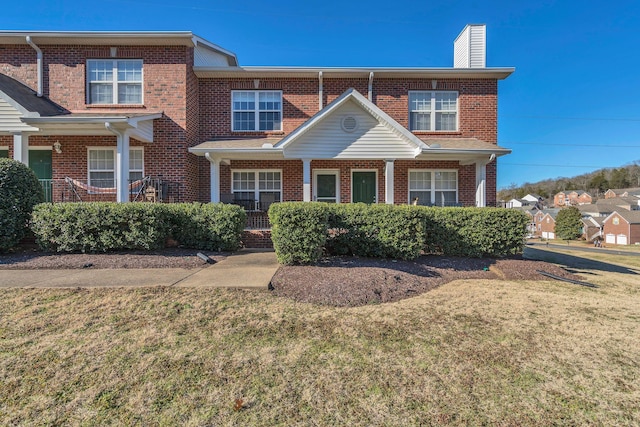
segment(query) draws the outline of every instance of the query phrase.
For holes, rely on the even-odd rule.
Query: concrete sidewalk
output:
[[[45,270],[0,270],[0,288],[15,287],[32,288],[119,287],[171,286],[184,287],[209,287],[254,288],[267,289],[273,276],[278,268],[275,252],[262,250],[242,250],[213,265],[206,265],[199,269],[166,268],[148,269],[109,269]]]

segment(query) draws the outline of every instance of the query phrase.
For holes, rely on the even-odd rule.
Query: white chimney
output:
[[[486,68],[486,26],[483,24],[468,24],[457,37],[454,42],[454,68]]]

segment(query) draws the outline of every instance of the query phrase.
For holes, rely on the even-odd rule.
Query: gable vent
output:
[[[341,125],[342,129],[346,132],[354,132],[357,128],[358,124],[356,118],[353,116],[346,116],[342,118]]]

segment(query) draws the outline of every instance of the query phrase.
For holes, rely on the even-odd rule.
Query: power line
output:
[[[554,143],[549,143],[527,142],[508,142],[500,141],[500,145],[529,145],[552,146],[564,146],[581,148],[582,147],[597,147],[620,148],[640,148],[640,145],[620,145],[598,144],[576,144]]]
[[[524,166],[547,167],[570,168],[599,168],[597,169],[608,168],[601,165],[596,166],[582,165],[579,166],[575,165],[565,165],[543,164],[538,164],[516,163],[508,163],[500,162],[499,165],[501,166],[505,165]]]
[[[574,117],[552,116],[544,116],[522,115],[517,115],[501,114],[500,117],[517,118],[533,119],[556,120],[569,120],[592,121],[617,121],[640,122],[640,118],[637,119],[633,118],[612,118],[590,117]]]

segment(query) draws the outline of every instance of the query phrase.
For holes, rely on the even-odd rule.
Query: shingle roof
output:
[[[637,210],[633,211],[621,210],[623,209],[619,210],[614,211],[620,216],[630,223],[632,224],[636,224],[640,223],[640,211]]]
[[[12,78],[0,73],[0,90],[14,101],[22,106],[23,108],[32,113],[36,113],[41,116],[55,116],[69,113],[69,112],[45,97],[38,97],[35,91]]]

